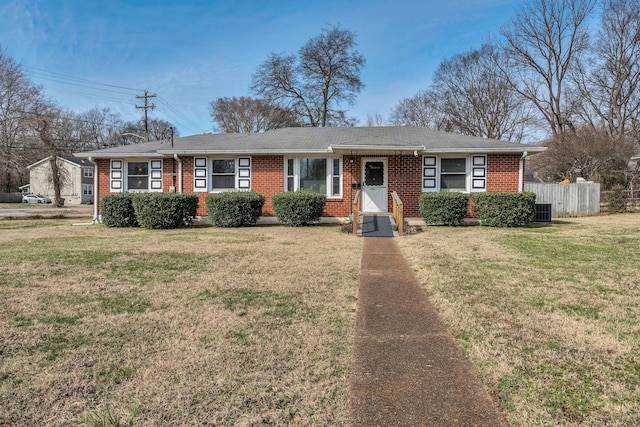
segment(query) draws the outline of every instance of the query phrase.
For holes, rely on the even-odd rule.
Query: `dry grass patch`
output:
[[[0,402],[0,425],[294,425],[298,416],[302,425],[346,425],[347,388],[362,241],[339,232],[339,227],[286,228],[278,226],[226,229],[207,227],[179,230],[110,229],[102,226],[76,227],[64,221],[0,221]]]
[[[414,268],[425,290],[478,369],[478,373],[512,425],[600,425],[621,426],[640,425],[640,283],[638,277],[640,258],[640,215],[627,214],[571,219],[545,226],[514,229],[429,227],[425,232],[398,240],[403,252]]]

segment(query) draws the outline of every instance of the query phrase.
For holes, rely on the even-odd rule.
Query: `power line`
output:
[[[190,128],[190,130],[197,134],[201,132],[200,126],[190,119],[190,118],[174,108],[174,107],[162,98],[163,97],[158,96],[158,101],[164,105],[168,109],[178,116],[183,120],[184,120],[183,124],[188,124],[184,127]]]
[[[135,96],[139,99],[143,99],[134,93],[130,92],[123,92],[123,90],[128,91],[142,92],[143,90],[85,79],[43,69],[22,64],[28,74],[34,78],[85,89],[103,91],[122,95]],[[164,115],[177,125],[190,130],[196,134],[202,131],[201,127],[183,113],[179,111],[162,98],[158,97],[158,101],[168,110],[163,112]],[[129,101],[101,95],[88,93],[84,91],[75,91],[53,87],[47,88],[47,90],[63,93],[79,95],[93,98],[105,101],[115,102],[121,105],[128,104]],[[135,105],[136,108],[145,108],[139,106]]]
[[[137,92],[143,91],[142,89],[132,88],[116,85],[104,83],[76,77],[71,76],[47,70],[29,66],[22,64],[22,68],[23,67],[29,70],[35,70],[35,71],[52,75],[57,76],[64,79],[92,84],[100,86],[110,87]]]

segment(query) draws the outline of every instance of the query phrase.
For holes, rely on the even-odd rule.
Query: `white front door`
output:
[[[362,158],[362,208],[363,212],[387,212],[388,206],[388,183],[387,158]]]

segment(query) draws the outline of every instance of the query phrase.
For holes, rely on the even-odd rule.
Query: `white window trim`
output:
[[[424,155],[422,159],[422,192],[455,191],[465,193],[482,192],[486,192],[487,184],[487,154],[479,154],[457,155],[451,154],[449,155]],[[465,190],[441,190],[441,160],[450,158],[466,158],[465,173]]]
[[[83,177],[86,178],[93,178],[93,168],[85,168],[87,167],[83,168]]]
[[[300,159],[325,159],[327,167],[326,176],[326,195],[328,199],[339,199],[343,198],[343,181],[344,177],[343,168],[343,157],[306,156],[302,156],[298,157],[285,157],[283,166],[284,174],[284,191],[300,191]],[[333,175],[333,162],[335,159],[339,160],[340,183],[339,186],[340,191],[339,195],[333,195],[333,179],[336,175]],[[292,176],[288,174],[288,161],[293,159],[293,166],[294,170],[293,177],[294,189],[288,189],[288,178]]]
[[[250,191],[252,188],[252,166],[253,160],[251,156],[233,157],[222,157],[215,156],[211,157],[194,157],[194,192],[219,193],[233,191]],[[216,189],[212,188],[213,176],[213,160],[234,160],[235,164],[235,171],[234,188],[220,189]]]
[[[82,194],[85,196],[92,196],[93,194],[93,185],[91,184],[82,184]]]
[[[145,163],[145,159],[112,159],[110,162],[110,192],[134,192],[138,193],[151,192],[163,192],[164,187],[163,178],[163,159],[147,159],[148,166],[147,189],[128,189],[128,163]]]

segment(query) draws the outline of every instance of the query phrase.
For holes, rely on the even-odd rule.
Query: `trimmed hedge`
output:
[[[496,227],[514,227],[527,225],[535,220],[535,194],[531,192],[513,193],[515,192],[488,192],[473,194],[472,198],[475,204],[474,209],[477,217],[480,221],[481,225]]]
[[[463,193],[453,192],[435,192],[433,193],[425,193],[420,196],[419,203],[420,212],[421,216],[428,225],[458,225],[465,216],[467,211],[469,195]]]
[[[254,192],[246,192],[235,191],[215,194],[206,197],[205,201],[209,217],[212,223],[219,227],[238,227],[254,225],[262,214],[262,210],[266,200],[264,195]]]
[[[171,229],[191,226],[197,211],[198,199],[197,195],[187,194],[165,193],[136,193],[133,197],[133,205],[137,220],[141,227],[152,229]]]
[[[272,196],[272,203],[275,214],[279,221],[290,226],[301,226],[310,224],[319,221],[323,213],[326,203],[326,195],[305,191],[298,191],[296,192],[288,192],[276,194]]]
[[[101,200],[101,207],[102,223],[110,227],[137,227],[139,226],[132,203],[134,194],[132,193],[121,193],[104,196]]]

